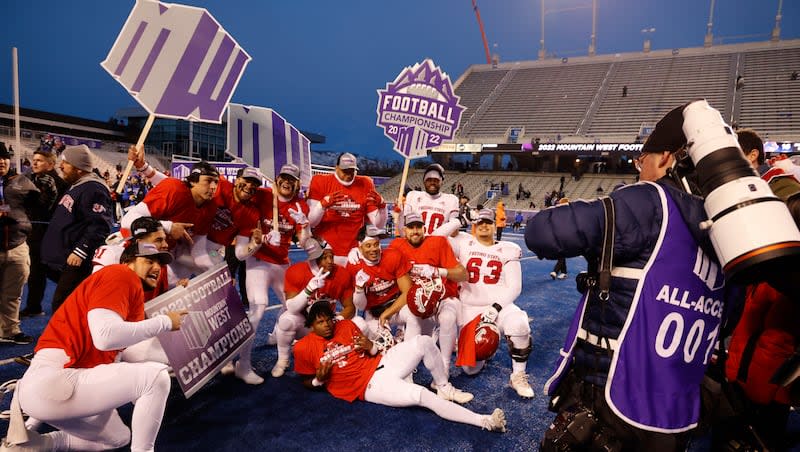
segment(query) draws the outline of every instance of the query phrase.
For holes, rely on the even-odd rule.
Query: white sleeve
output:
[[[360,290],[354,290],[353,295],[353,302],[356,309],[360,311],[364,311],[366,307],[367,303],[366,293],[364,290],[358,291]]]
[[[125,229],[131,229],[131,225],[133,221],[139,218],[147,216],[151,216],[148,206],[144,202],[140,202],[134,206],[127,210],[127,211],[120,221],[120,226]]]
[[[89,311],[87,317],[92,340],[96,348],[102,351],[119,350],[155,336],[161,333],[172,329],[172,322],[167,315],[158,315],[152,318],[136,322],[126,322],[119,314],[112,310],[100,308],[96,308]]]
[[[319,224],[323,217],[325,210],[322,206],[320,201],[312,199],[308,199],[307,203],[309,207],[309,212],[308,216],[309,222],[309,226],[313,228]]]
[[[255,252],[260,246],[254,247],[249,246],[251,241],[249,237],[239,235],[236,237],[235,250],[235,256],[239,261],[243,261],[254,254]]]
[[[379,229],[384,229],[386,224],[387,218],[387,208],[380,208],[376,210],[367,214],[368,219],[370,223]]]
[[[519,260],[513,260],[505,263],[503,267],[503,280],[506,284],[502,286],[498,286],[498,290],[497,299],[493,301],[504,307],[514,302],[520,295],[522,287],[522,278],[521,265]]]
[[[456,218],[452,218],[444,224],[435,229],[430,235],[437,236],[441,236],[448,237],[450,236],[461,228],[461,222]]]
[[[154,169],[154,174],[150,177],[148,179],[150,183],[154,186],[158,185],[160,182],[168,178],[169,177],[165,174],[159,171]]]
[[[305,309],[308,304],[308,296],[304,289],[299,292],[295,297],[286,300],[287,311],[297,314],[301,313]]]

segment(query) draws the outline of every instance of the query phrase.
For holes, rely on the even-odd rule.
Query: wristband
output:
[[[136,170],[140,172],[146,172],[149,168],[150,170],[150,166],[148,162],[145,162],[143,166],[141,168],[137,167]]]
[[[311,382],[312,386],[317,387],[323,386],[324,384],[324,382],[320,381],[315,376]]]
[[[310,291],[307,286],[304,290],[304,292],[307,296],[311,296],[313,293],[313,291]]]
[[[443,279],[446,279],[448,274],[448,270],[445,268],[437,268],[439,276]]]

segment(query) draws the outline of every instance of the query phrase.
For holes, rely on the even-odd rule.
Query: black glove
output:
[[[58,195],[57,185],[54,178],[48,174],[42,174],[35,178],[34,184],[41,192],[40,200],[49,207],[55,202]]]

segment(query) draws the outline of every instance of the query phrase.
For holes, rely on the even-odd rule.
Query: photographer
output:
[[[579,200],[558,208],[543,210],[529,221],[525,233],[526,245],[541,258],[552,259],[585,255],[592,269],[606,248],[606,256],[613,251],[609,274],[592,275],[577,310],[554,373],[545,386],[546,393],[552,397],[551,410],[559,413],[543,439],[542,450],[588,450],[591,446],[612,450],[685,451],[690,431],[697,426],[700,415],[700,384],[716,338],[722,312],[723,275],[707,233],[698,226],[706,218],[702,198],[686,193],[671,176],[688,142],[683,131],[683,105],[661,119],[645,143],[636,164],[642,182],[610,193],[611,205],[606,207],[602,199],[591,202]],[[611,220],[610,240],[604,240],[607,209]]]

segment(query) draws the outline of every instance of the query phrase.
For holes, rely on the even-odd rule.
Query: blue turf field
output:
[[[306,391],[292,372],[277,380],[268,375],[276,359],[276,348],[266,345],[266,334],[272,329],[276,311],[268,311],[260,326],[253,355],[254,369],[267,380],[261,386],[248,386],[236,378],[219,376],[187,401],[174,385],[156,446],[157,450],[235,451],[250,450],[299,450],[334,451],[376,449],[391,451],[480,451],[484,450],[517,451],[532,451],[554,415],[546,410],[547,398],[541,393],[543,383],[549,376],[579,296],[575,289],[574,274],[586,268],[583,258],[568,259],[569,279],[553,281],[549,276],[554,261],[539,261],[525,246],[520,234],[504,234],[504,239],[514,241],[523,248],[523,292],[516,303],[530,315],[533,338],[533,349],[528,368],[536,394],[533,400],[521,400],[509,386],[510,358],[504,341],[495,357],[477,377],[470,377],[451,367],[451,380],[455,386],[475,394],[475,399],[465,406],[477,412],[488,413],[497,406],[506,411],[509,432],[502,434],[483,431],[475,427],[448,422],[421,408],[389,408],[364,402],[346,403],[326,394]],[[12,362],[0,366],[0,381],[20,377],[26,368]],[[34,346],[0,345],[0,360],[31,352]],[[50,316],[24,320],[23,328],[26,333],[38,336]],[[414,381],[427,385],[432,379],[421,365]],[[120,410],[127,423],[130,415],[130,406]],[[797,415],[792,415],[793,432],[799,431]],[[705,450],[704,441],[698,441],[691,450]],[[302,258],[302,253],[292,252],[291,259]],[[10,401],[6,398],[2,403],[5,410]],[[49,301],[45,302],[45,310],[49,312]],[[50,286],[46,299],[53,293]]]

